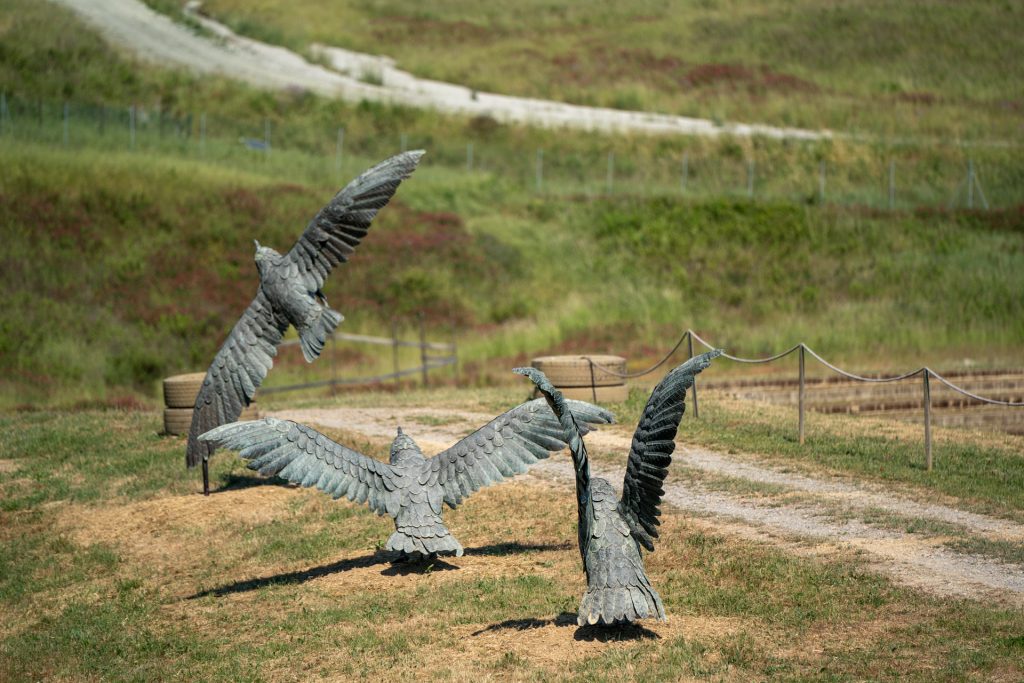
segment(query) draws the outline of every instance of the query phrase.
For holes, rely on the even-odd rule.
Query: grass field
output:
[[[995,0],[968,4],[917,0],[897,5],[875,1],[852,5],[800,0],[678,0],[640,3],[574,2],[554,7],[540,0],[501,7],[461,1],[428,8],[409,0],[378,2],[207,0],[204,10],[244,34],[302,50],[315,41],[396,58],[400,67],[419,75],[485,90],[620,108],[670,112],[725,121],[758,122],[895,136],[1019,140],[1020,73],[1007,67],[1022,50],[1024,15],[1020,7]],[[179,9],[173,0],[149,0],[172,16]]]
[[[181,470],[182,440],[157,437],[158,421],[148,413],[87,411],[7,415],[0,420],[0,489],[3,493],[0,598],[8,618],[0,631],[0,670],[6,680],[61,678],[272,680],[426,674],[446,681],[485,676],[526,681],[545,678],[662,680],[681,676],[738,679],[782,677],[806,680],[1012,680],[1021,674],[1021,611],[932,597],[896,586],[868,571],[853,553],[816,561],[721,535],[700,520],[668,514],[657,550],[646,559],[649,572],[665,601],[670,621],[608,632],[575,626],[573,615],[583,584],[575,545],[573,498],[568,492],[531,479],[484,490],[446,518],[468,554],[421,571],[391,568],[378,550],[392,525],[362,508],[252,477],[230,455],[214,458],[215,494],[207,499],[196,494],[196,482]],[[395,398],[487,411],[502,400],[497,394],[434,393]],[[331,435],[380,458],[388,444],[329,429]],[[713,441],[723,427],[713,421],[695,439]],[[393,399],[363,397],[375,405]]]

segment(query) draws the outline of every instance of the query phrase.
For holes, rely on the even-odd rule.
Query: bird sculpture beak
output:
[[[399,426],[397,429],[397,435],[399,436],[403,435],[403,431],[401,427]]]

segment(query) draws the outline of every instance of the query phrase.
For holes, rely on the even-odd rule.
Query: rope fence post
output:
[[[697,379],[695,376],[692,387],[693,404],[694,410],[694,418],[699,418],[699,409],[697,391]],[[691,360],[694,356],[693,349],[693,335],[692,330],[687,330],[688,355]]]
[[[803,342],[799,346],[799,381],[798,404],[798,432],[799,444],[803,446],[805,439],[805,348]]]
[[[926,469],[930,472],[933,466],[932,453],[931,420],[930,369],[926,367],[923,370],[923,393],[924,415],[925,448],[926,462]]]

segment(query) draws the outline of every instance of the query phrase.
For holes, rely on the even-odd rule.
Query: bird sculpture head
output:
[[[413,458],[422,459],[422,452],[413,439],[403,433],[401,427],[398,427],[396,436],[392,444],[390,451],[390,465],[401,464],[405,461]]]
[[[271,265],[275,260],[281,256],[277,251],[269,247],[263,246],[256,240],[254,240],[255,248],[255,252],[254,259],[258,269],[261,274],[263,273],[265,268]]]

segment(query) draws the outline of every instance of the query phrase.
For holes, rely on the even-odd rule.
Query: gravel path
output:
[[[918,519],[933,520],[959,525],[972,535],[1018,542],[1024,540],[1024,525],[937,504],[920,503],[876,486],[862,486],[783,471],[703,449],[682,446],[677,449],[677,462],[697,470],[746,481],[781,485],[806,494],[793,504],[778,499],[712,490],[696,482],[682,482],[670,475],[664,500],[676,510],[697,515],[714,530],[777,546],[802,554],[831,555],[839,551],[859,551],[871,567],[901,583],[946,596],[988,599],[1024,606],[1024,569],[985,557],[955,552],[943,545],[948,537],[881,528],[859,520],[857,513],[870,509]],[[279,410],[274,416],[359,432],[371,437],[391,439],[398,425],[415,438],[425,452],[436,453],[493,417],[482,413],[437,409],[337,409]],[[622,452],[623,468],[594,462],[593,472],[619,486],[631,436],[623,426],[593,432],[587,439],[592,451]],[[532,467],[528,476],[573,486],[573,472],[569,459],[557,456]],[[836,510],[843,511],[842,519],[837,519]]]
[[[269,89],[301,89],[348,100],[369,100],[472,116],[489,116],[501,122],[551,127],[570,127],[588,130],[717,136],[723,134],[814,140],[832,136],[829,132],[736,123],[717,125],[710,120],[662,114],[593,107],[474,91],[466,87],[418,78],[395,67],[393,60],[325,46],[312,46],[334,69],[307,62],[305,58],[286,49],[239,36],[226,27],[197,13],[198,3],[191,3],[186,13],[214,37],[204,36],[156,12],[138,0],[53,0],[76,12],[110,41],[146,59],[164,65],[178,65],[203,74],[220,74]],[[361,81],[369,75],[378,84]]]

